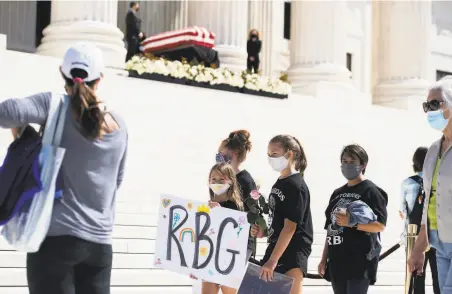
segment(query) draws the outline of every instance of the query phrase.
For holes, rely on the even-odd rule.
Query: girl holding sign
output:
[[[293,283],[290,294],[301,294],[303,277],[307,272],[307,261],[310,254],[313,241],[313,231],[310,207],[310,197],[309,190],[303,178],[303,173],[307,165],[306,157],[302,146],[295,137],[288,135],[278,135],[269,141],[268,150],[268,159],[272,168],[281,174],[269,194],[269,206],[270,210],[269,217],[268,246],[262,262],[263,266],[259,277],[267,281],[272,281],[274,271],[284,274],[293,278]],[[260,229],[255,224],[251,230],[253,235]]]
[[[240,196],[239,187],[234,170],[229,164],[225,163],[218,163],[212,167],[209,176],[209,188],[210,197],[209,206],[212,208],[219,206],[230,209],[243,211],[243,203]]]
[[[209,187],[210,199],[209,204],[210,208],[218,207],[222,207],[235,210],[243,211],[243,203],[241,200],[239,187],[234,170],[229,164],[223,162],[215,165],[212,168],[209,175]],[[235,294],[239,290],[209,282],[203,281],[202,284],[202,294],[217,294],[221,288],[222,294]]]

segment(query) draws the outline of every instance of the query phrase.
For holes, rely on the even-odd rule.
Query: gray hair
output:
[[[435,90],[440,92],[444,102],[446,103],[448,107],[452,107],[452,75],[448,75],[433,84],[430,88],[430,90]]]

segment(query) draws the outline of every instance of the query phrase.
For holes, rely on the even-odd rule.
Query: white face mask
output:
[[[212,191],[215,195],[221,195],[225,193],[230,188],[230,184],[226,183],[227,184],[209,184],[209,186]]]
[[[287,168],[289,161],[285,156],[274,158],[276,157],[268,157],[268,160],[270,165],[275,171],[280,172]]]

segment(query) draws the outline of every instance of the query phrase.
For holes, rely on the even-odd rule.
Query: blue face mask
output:
[[[219,163],[225,162],[226,163],[230,163],[232,161],[232,157],[228,155],[224,155],[220,153],[217,153],[216,156],[216,162]]]
[[[448,123],[449,119],[445,119],[443,114],[443,110],[438,110],[434,111],[429,111],[427,114],[427,118],[429,123],[431,127],[437,130],[442,131],[445,129]]]

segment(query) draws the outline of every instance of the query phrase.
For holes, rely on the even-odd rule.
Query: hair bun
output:
[[[231,132],[229,135],[229,140],[237,140],[237,141],[245,143],[245,142],[249,141],[250,135],[250,134],[248,131],[244,130],[239,130],[237,131]]]
[[[246,130],[239,130],[237,131],[236,132],[236,133],[241,135],[246,141],[248,141],[250,137],[250,133]]]
[[[241,147],[239,146],[244,146],[240,148],[244,148],[246,151],[250,151],[252,147],[252,144],[250,140],[250,133],[246,130],[236,130],[238,131],[231,132],[229,136],[229,139],[232,147],[233,145],[236,149]]]

